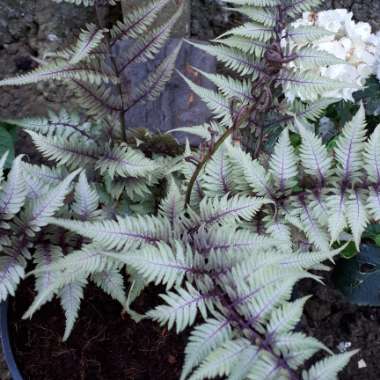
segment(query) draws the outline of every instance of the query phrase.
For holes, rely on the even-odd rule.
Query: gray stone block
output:
[[[164,132],[176,128],[200,124],[210,119],[211,113],[203,102],[190,90],[188,86],[178,73],[174,73],[173,77],[166,86],[164,91],[158,99],[152,102],[137,105],[126,114],[126,124],[128,128],[145,128],[155,132]],[[192,68],[193,66],[207,72],[215,72],[216,68],[216,62],[215,58],[187,43],[184,43],[179,54],[176,65],[177,70],[199,85],[212,88],[211,84]],[[179,39],[171,39],[165,47],[155,59],[143,65],[139,64],[125,71],[125,84],[127,88],[136,88],[149,74],[175,47],[179,43]],[[183,140],[183,135],[178,133],[177,137]]]

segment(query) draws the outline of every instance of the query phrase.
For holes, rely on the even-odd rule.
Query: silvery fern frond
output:
[[[52,285],[57,279],[59,272],[54,271],[49,268],[60,259],[63,257],[63,253],[60,247],[49,244],[45,245],[37,245],[35,255],[34,253],[33,260],[36,264],[35,271],[36,275],[35,290],[39,292],[48,287]],[[51,299],[53,298],[54,294],[51,294]],[[38,270],[42,270],[39,273]]]
[[[153,160],[146,158],[142,152],[138,150],[121,146],[119,146],[104,153],[97,162],[96,165],[101,173],[107,173],[112,178],[116,175],[124,177],[129,177],[147,176],[157,169],[157,164]]]
[[[0,86],[18,86],[51,80],[61,80],[65,81],[69,80],[81,80],[93,84],[100,84],[104,82],[117,81],[117,79],[110,76],[97,69],[85,64],[78,65],[74,65],[68,62],[57,61],[42,66],[29,73],[20,75],[20,76],[14,78],[4,79],[0,81]]]
[[[364,161],[364,166],[368,173],[369,179],[375,183],[380,183],[380,125],[378,125],[368,141],[365,145],[365,150],[363,155]]]
[[[78,182],[75,187],[74,200],[72,207],[72,211],[82,220],[93,220],[99,217],[99,197],[96,190],[89,184],[86,176],[85,172],[81,172],[79,176]]]
[[[69,283],[65,285],[59,290],[58,295],[61,305],[64,310],[66,319],[66,324],[64,333],[63,337],[63,341],[67,340],[74,326],[75,322],[78,317],[79,310],[81,301],[84,295],[84,288],[87,283],[86,279],[81,279],[74,282]]]
[[[68,138],[73,135],[77,138],[82,138],[91,139],[90,133],[91,123],[82,121],[79,115],[75,113],[70,113],[63,109],[58,112],[60,113],[49,112],[48,117],[42,117],[11,120],[6,120],[6,122],[37,133],[50,136],[56,135],[62,137]]]
[[[126,303],[127,299],[124,282],[124,277],[117,268],[113,268],[108,270],[103,271],[92,274],[91,279],[94,283],[106,293],[110,295],[113,299],[117,300],[123,307]]]
[[[180,73],[181,76],[189,86],[195,94],[199,96],[206,104],[223,126],[224,125],[229,126],[232,122],[231,115],[230,104],[227,98],[226,98],[221,94],[209,89],[203,87],[198,85],[190,80]]]
[[[277,144],[276,145],[270,161],[269,163],[271,172],[280,190],[281,191],[293,187],[295,183],[294,179],[297,175],[298,172],[297,163],[298,160],[290,141],[289,135],[289,131],[286,129],[284,129],[280,136]]]
[[[362,151],[365,139],[366,132],[365,128],[366,126],[364,106],[362,104],[358,112],[354,117],[351,122],[347,123],[337,141],[336,155],[338,164],[337,169],[337,173],[341,178],[345,180],[349,179],[353,181],[359,176],[363,166],[362,155]]]
[[[331,32],[319,27],[315,26],[299,26],[295,27],[290,25],[287,31],[287,34],[290,40],[301,46],[322,38],[331,36],[332,34]]]
[[[127,111],[133,107],[137,104],[155,100],[161,93],[169,79],[170,79],[174,71],[175,67],[176,60],[182,45],[180,42],[173,50],[158,66],[139,87],[133,97],[127,103]]]
[[[49,219],[50,223],[54,224],[61,227],[66,228],[81,235],[92,239],[97,243],[107,249],[117,249],[115,250],[131,249],[146,244],[155,244],[161,241],[163,242],[168,241],[168,236],[170,229],[168,221],[164,218],[149,216],[151,217],[143,217],[137,216],[135,217],[119,218],[115,221],[111,220],[105,220],[97,222],[82,222],[73,220]]]
[[[98,0],[51,0],[57,3],[66,2],[71,4],[87,6],[93,6],[96,2]],[[118,0],[106,0],[107,3],[111,5],[115,5],[120,1]]]
[[[3,187],[0,192],[0,212],[1,218],[6,220],[11,218],[19,212],[24,205],[25,200],[27,193],[26,187],[22,173],[22,163],[21,165],[22,155],[16,158],[13,164],[6,183]]]
[[[158,1],[152,1],[147,4],[132,11],[126,15],[123,21],[119,21],[113,26],[111,30],[112,44],[114,44],[122,39],[135,38],[142,35],[148,30],[156,19],[161,10],[168,4],[170,0],[160,0]]]
[[[154,58],[156,55],[164,45],[168,39],[171,31],[175,24],[177,22],[183,11],[184,4],[181,3],[174,15],[164,24],[150,31],[146,34],[135,40],[132,46],[127,50],[126,57],[121,66],[120,72],[124,72],[130,65],[138,63],[143,63]]]

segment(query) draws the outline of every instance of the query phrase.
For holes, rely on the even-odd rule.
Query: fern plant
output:
[[[332,55],[312,47],[311,42],[322,37],[328,37],[331,33],[319,27],[313,26],[292,26],[291,21],[310,9],[319,5],[322,1],[318,0],[276,0],[272,1],[222,0],[234,6],[228,9],[242,14],[248,21],[243,24],[228,31],[214,40],[212,45],[189,42],[216,57],[219,62],[225,66],[227,74],[206,73],[194,68],[216,86],[216,91],[204,88],[183,77],[193,90],[207,105],[223,126],[233,127],[235,136],[243,135],[246,146],[257,157],[261,151],[266,140],[274,141],[279,132],[296,116],[308,126],[307,120],[316,118],[323,109],[338,100],[321,98],[321,94],[327,91],[353,86],[348,82],[335,81],[311,73],[305,74],[304,69],[322,65],[332,65],[346,62]],[[297,94],[302,98],[302,93],[308,93],[308,99],[316,100],[306,105],[300,101],[290,102],[283,98],[282,93],[290,88],[293,94]]]
[[[150,152],[148,157],[137,146],[150,140],[149,133],[128,130],[128,112],[138,104],[155,100],[160,94],[173,71],[181,43],[140,83],[138,88],[127,88],[127,71],[133,65],[143,63],[154,58],[169,38],[170,32],[182,12],[183,3],[177,1],[174,8],[171,0],[156,0],[135,8],[112,26],[106,29],[103,14],[103,5],[116,5],[116,1],[67,1],[76,5],[93,6],[97,16],[97,21],[83,29],[74,45],[61,51],[45,53],[39,61],[39,67],[31,72],[20,76],[1,80],[0,86],[18,86],[50,80],[63,82],[76,100],[72,110],[49,111],[48,115],[7,121],[24,129],[31,137],[38,151],[55,165],[33,165],[23,161],[21,155],[15,162],[3,191],[2,222],[2,236],[0,276],[0,301],[5,300],[8,295],[13,295],[20,280],[25,277],[26,261],[31,259],[37,271],[80,248],[84,242],[82,238],[47,224],[47,217],[58,211],[64,217],[74,216],[83,221],[105,220],[136,211],[143,213],[155,207],[154,194],[165,175],[175,168],[178,158],[162,154]],[[118,266],[107,264],[102,271],[92,273],[91,280],[123,305],[128,310],[130,301],[125,293],[124,280]],[[85,276],[62,287],[55,295],[59,297],[66,314],[66,328],[64,339],[68,337],[77,315],[87,277]],[[37,294],[48,287],[58,278],[50,272],[36,276],[36,288]],[[164,8],[171,6],[176,11],[164,24],[157,24],[157,16]],[[74,186],[69,186],[76,176],[78,179]]]
[[[183,6],[180,1],[175,16],[162,26],[153,26],[157,15],[170,0],[157,0],[132,12],[108,31],[100,17],[102,2],[90,0],[66,0],[77,5],[95,6],[99,19],[98,25],[89,25],[72,48],[43,57],[40,68],[23,76],[0,81],[0,86],[25,84],[50,79],[63,81],[76,92],[82,113],[62,111],[45,118],[24,119],[15,122],[29,132],[39,152],[57,163],[57,168],[30,165],[18,159],[8,178],[11,188],[23,190],[22,197],[16,191],[6,202],[17,205],[25,199],[33,205],[20,214],[21,204],[4,214],[4,232],[10,227],[26,246],[10,257],[19,260],[32,255],[36,264],[31,274],[36,276],[37,295],[24,317],[30,317],[45,303],[58,295],[66,315],[65,340],[69,335],[77,318],[84,287],[89,279],[120,301],[136,320],[148,317],[180,332],[194,324],[186,351],[182,379],[203,379],[224,376],[230,379],[334,379],[356,351],[335,355],[320,342],[295,330],[307,298],[292,300],[292,289],[303,278],[322,279],[312,271],[329,269],[324,262],[334,258],[341,251],[330,246],[336,240],[355,240],[357,246],[367,221],[379,219],[379,172],[377,156],[379,128],[367,142],[363,108],[345,128],[334,152],[329,152],[312,130],[311,123],[333,99],[318,99],[319,93],[349,85],[312,76],[302,77],[297,66],[340,63],[336,58],[312,49],[308,44],[314,37],[328,35],[326,31],[313,27],[291,29],[287,23],[304,11],[319,4],[319,0],[229,0],[231,4],[251,21],[218,37],[213,45],[196,45],[215,56],[236,74],[230,76],[208,73],[201,73],[217,86],[218,91],[203,88],[185,78],[192,90],[203,99],[214,113],[215,119],[203,125],[185,129],[204,138],[198,150],[187,145],[183,156],[173,158],[160,155],[147,156],[137,147],[141,142],[137,134],[127,129],[128,111],[140,102],[154,100],[171,74],[179,47],[160,64],[141,87],[130,92],[124,87],[123,74],[130,65],[152,58],[165,41]],[[164,304],[142,316],[131,310],[131,304],[147,283],[165,284]],[[312,92],[317,100],[311,104],[283,101],[282,90],[287,85],[300,94],[304,91]],[[11,279],[4,287],[3,299],[14,290],[25,269],[9,270],[5,262],[0,276]],[[156,208],[153,190],[167,182],[167,195]],[[129,37],[132,41],[130,48],[119,57],[114,54],[117,45]],[[265,154],[264,143],[272,134],[278,142],[269,158]],[[330,355],[310,367],[305,364],[320,349]],[[53,210],[48,200],[57,185],[63,194]],[[302,143],[296,150],[290,142],[289,133],[300,133]],[[23,221],[36,216],[43,215],[43,224],[24,226]],[[128,296],[124,292],[123,271],[128,273],[131,286]],[[297,40],[302,48],[290,51],[289,39]],[[70,193],[69,184],[80,172],[74,191]],[[21,186],[15,186],[13,178],[19,172]],[[52,217],[58,206],[63,206],[56,217]],[[35,235],[42,226],[44,233]],[[366,170],[359,170],[365,162]]]
[[[274,215],[275,201],[268,195],[253,195],[252,190],[222,193],[215,173],[225,173],[216,169],[213,161],[200,179],[197,190],[203,194],[202,200],[184,208],[184,195],[173,178],[169,183],[167,196],[161,202],[158,215],[119,218],[114,221],[84,222],[79,220],[52,218],[51,223],[91,240],[83,248],[34,273],[54,273],[59,280],[39,294],[25,315],[29,317],[63,286],[85,275],[103,270],[104,266],[115,262],[125,266],[133,275],[141,275],[147,283],[164,284],[168,291],[162,295],[165,304],[147,313],[148,317],[180,332],[202,320],[191,332],[186,352],[182,378],[203,379],[221,376],[237,379],[299,379],[334,379],[355,351],[323,359],[301,375],[298,369],[320,349],[332,354],[322,343],[295,330],[307,298],[291,300],[293,287],[301,278],[311,278],[321,282],[320,277],[307,271],[311,269],[328,269],[320,263],[334,257],[341,250],[322,249],[308,240],[302,225],[295,223],[292,231]],[[231,189],[248,185],[255,188],[257,181],[245,171],[248,162],[254,167],[259,164],[246,156],[244,161],[239,158],[245,154],[239,146],[232,146],[228,141],[223,154],[224,167],[232,169],[220,180],[233,185]],[[305,168],[312,171],[314,162],[306,161]],[[267,215],[265,223],[259,228],[263,215]],[[277,149],[283,145],[281,137]]]

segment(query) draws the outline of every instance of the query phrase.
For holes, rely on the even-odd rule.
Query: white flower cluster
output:
[[[371,26],[367,23],[354,21],[352,12],[349,12],[345,9],[335,9],[337,10],[322,11],[317,13],[311,12],[304,12],[303,17],[292,24],[295,27],[312,25],[317,26],[331,32],[330,36],[321,38],[313,43],[313,47],[319,50],[327,52],[346,62],[346,64],[336,64],[328,66],[313,68],[312,72],[321,76],[349,83],[352,87],[334,91],[327,92],[321,96],[349,100],[353,100],[352,94],[356,91],[363,88],[366,80],[371,75],[377,73],[380,80],[380,34],[376,35],[372,33]],[[288,90],[286,95],[289,100],[293,100],[297,95]],[[304,98],[303,101],[313,100]]]

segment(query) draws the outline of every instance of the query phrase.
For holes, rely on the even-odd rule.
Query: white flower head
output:
[[[372,34],[371,27],[368,23],[354,21],[352,13],[345,9],[332,10],[317,12],[305,12],[301,18],[292,24],[293,27],[306,26],[316,26],[331,32],[330,36],[322,38],[313,42],[311,46],[319,50],[324,51],[346,62],[345,64],[338,64],[327,66],[314,68],[309,72],[328,78],[348,83],[350,87],[335,91],[326,92],[320,97],[333,97],[346,100],[353,100],[352,94],[363,87],[367,78],[376,72],[380,81],[380,32],[376,35]],[[298,94],[291,93],[291,90],[287,90],[286,95],[289,100],[294,99]],[[304,96],[300,99],[306,101],[315,100]],[[298,48],[293,44],[290,48]]]

